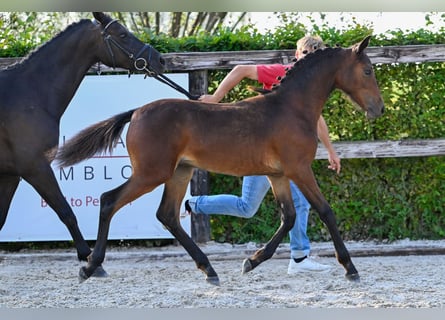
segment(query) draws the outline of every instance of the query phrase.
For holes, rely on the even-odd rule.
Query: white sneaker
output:
[[[309,257],[308,257],[302,261],[298,263],[297,263],[291,258],[289,263],[288,270],[288,274],[296,274],[302,272],[323,272],[327,271],[332,268],[330,267],[332,266],[322,264],[317,262],[313,260]]]

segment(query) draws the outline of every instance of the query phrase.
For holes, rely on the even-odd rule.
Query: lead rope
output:
[[[188,97],[191,100],[198,100],[200,96],[198,95],[193,95],[190,93],[185,89],[163,74],[154,74],[156,75],[152,75],[152,77],[161,82],[168,85],[169,86]]]

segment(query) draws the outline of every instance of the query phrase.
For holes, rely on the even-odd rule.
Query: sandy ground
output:
[[[194,263],[180,246],[170,246],[159,248],[108,249],[104,267],[110,275],[106,278],[91,278],[80,284],[77,277],[79,267],[85,264],[76,260],[74,251],[61,250],[17,253],[0,252],[0,307],[21,308],[65,307],[70,308],[94,307],[167,308],[181,307],[190,308],[212,307],[223,308],[287,308],[294,307],[351,308],[358,307],[443,308],[445,303],[445,255],[439,252],[445,250],[445,241],[424,242],[403,241],[395,244],[346,243],[351,253],[353,261],[361,276],[359,284],[347,281],[344,276],[344,270],[334,258],[331,243],[312,243],[314,259],[333,266],[330,272],[293,275],[287,275],[288,255],[288,245],[281,245],[275,256],[247,274],[241,275],[242,261],[258,247],[254,244],[238,246],[211,243],[200,246],[209,256],[213,266],[219,275],[221,283],[219,287],[208,284],[203,273],[196,268]],[[422,254],[392,256],[404,250],[409,253],[415,251]],[[368,256],[370,251],[378,256]]]

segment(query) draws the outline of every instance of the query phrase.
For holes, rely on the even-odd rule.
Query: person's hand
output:
[[[202,95],[198,100],[202,102],[213,103],[217,103],[219,102],[217,98],[213,95]]]
[[[335,152],[333,153],[328,155],[328,159],[329,163],[328,168],[335,171],[338,175],[340,173],[341,167],[340,159]]]

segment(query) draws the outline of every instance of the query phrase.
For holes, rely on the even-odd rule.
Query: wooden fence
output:
[[[206,93],[208,88],[208,70],[214,70],[231,69],[238,64],[263,64],[278,63],[287,64],[291,62],[294,57],[294,50],[260,50],[261,51],[217,52],[181,52],[164,54],[167,70],[172,73],[185,72],[189,73],[189,91],[193,94],[198,95]],[[432,156],[445,155],[445,138],[437,139],[386,141],[378,141],[334,142],[334,147],[341,158],[368,158]],[[373,64],[416,63],[441,62],[445,61],[445,45],[409,45],[401,46],[369,47],[366,51]],[[207,242],[210,238],[210,227],[208,215],[192,215],[192,238],[198,242]],[[209,194],[208,174],[206,171],[196,170],[192,180],[192,195]],[[0,69],[20,60],[16,58],[0,58]],[[327,159],[327,151],[321,146],[317,150],[316,159]],[[122,70],[114,70],[106,66],[99,66],[102,73],[124,71]],[[89,72],[96,73],[98,66],[93,66]]]

